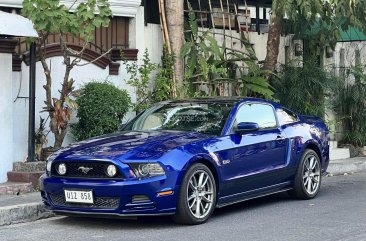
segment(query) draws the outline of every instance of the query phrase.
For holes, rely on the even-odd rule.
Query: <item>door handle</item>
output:
[[[283,136],[277,136],[276,141],[284,141],[286,138]]]

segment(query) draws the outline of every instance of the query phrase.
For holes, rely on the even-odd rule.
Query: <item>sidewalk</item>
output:
[[[51,217],[55,215],[53,213],[45,209],[41,201],[40,192],[36,192],[32,193],[17,195],[0,195],[0,226],[5,225],[16,223],[29,221],[33,221],[38,219]],[[358,172],[366,171],[366,157],[359,157],[355,158],[338,160],[331,161],[328,168],[329,175],[344,175],[345,173],[350,174]]]
[[[349,174],[357,172],[361,172],[366,171],[366,157],[357,157],[355,158],[343,159],[330,161],[327,171],[328,172],[332,175],[344,175],[345,173]]]
[[[18,195],[0,195],[0,226],[5,225],[16,223],[29,221],[33,221],[38,219],[45,218],[53,216],[53,214],[45,209],[41,201],[40,192],[36,192],[34,193],[30,193]]]

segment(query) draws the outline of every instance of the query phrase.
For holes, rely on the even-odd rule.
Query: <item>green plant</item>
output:
[[[309,60],[311,61],[304,62],[303,65],[298,67],[290,65],[286,65],[282,66],[282,70],[278,74],[278,78],[275,79],[273,85],[276,90],[275,97],[284,105],[302,114],[313,115],[324,117],[325,111],[325,96],[329,87],[331,86],[334,81],[328,73],[327,71],[317,65],[316,61]]]
[[[153,71],[157,70],[157,65],[151,62],[147,48],[144,53],[141,66],[136,62],[130,62],[124,61],[124,65],[126,66],[127,72],[130,76],[127,82],[131,86],[135,87],[136,95],[136,102],[134,105],[134,109],[136,112],[140,112],[145,109],[149,106],[152,94],[150,87],[150,81]]]
[[[363,66],[351,67],[348,76],[344,79],[339,79],[332,87],[331,103],[336,114],[341,120],[345,135],[344,136],[344,142],[358,146],[366,146],[366,111],[365,113],[366,105],[366,73]],[[350,77],[354,77],[354,82],[349,81]]]
[[[39,38],[31,40],[37,44],[37,54],[44,70],[46,82],[43,86],[46,93],[46,97],[44,111],[48,112],[50,120],[50,129],[55,138],[54,148],[60,148],[66,135],[68,124],[70,120],[71,114],[76,105],[70,97],[72,93],[74,81],[70,79],[70,73],[75,66],[78,66],[87,47],[94,34],[95,29],[101,27],[107,27],[109,24],[109,18],[112,13],[109,6],[108,0],[98,0],[74,1],[70,8],[58,0],[23,0],[22,15],[32,20],[35,28],[39,34]],[[62,87],[59,98],[52,97],[52,85],[53,79],[49,65],[47,61],[44,47],[47,43],[47,40],[52,33],[59,37],[61,50],[65,67],[65,71],[63,75]],[[76,51],[68,47],[67,40],[70,36],[81,39],[82,45],[80,51]],[[72,12],[72,7],[75,7]]]
[[[366,145],[366,138],[365,133],[357,132],[347,132],[344,134],[343,141],[344,143],[348,143],[356,146],[357,147],[362,147]]]
[[[85,85],[81,95],[75,100],[79,106],[77,116],[80,120],[76,125],[72,126],[72,133],[77,141],[84,140],[93,137],[114,132],[118,130],[123,118],[128,111],[130,106],[130,98],[126,90],[121,90],[110,83],[106,82],[92,82]]]
[[[129,80],[126,82],[135,88],[136,92],[137,101],[134,105],[134,109],[136,112],[140,112],[147,108],[153,103],[171,99],[173,95],[172,90],[173,89],[172,82],[174,72],[175,54],[169,54],[166,45],[163,48],[162,60],[162,64],[158,65],[154,63],[152,63],[147,49],[145,50],[142,61],[142,64],[135,62],[130,63],[126,61],[124,61],[127,71],[130,76]],[[158,72],[154,78],[153,74],[156,70]],[[151,84],[154,85],[151,91]]]
[[[41,160],[42,149],[45,144],[46,146],[48,142],[47,137],[49,131],[46,131],[45,125],[46,125],[47,120],[46,120],[41,117],[40,118],[39,128],[36,130],[35,135],[35,150],[36,158],[39,160]]]
[[[172,81],[174,73],[174,66],[175,60],[176,58],[174,54],[169,54],[166,44],[163,48],[162,62],[161,66],[158,66],[158,73],[156,76],[154,83],[154,89],[152,95],[151,102],[158,102],[167,100],[172,98],[173,97],[172,88],[173,90]]]
[[[224,94],[222,90],[224,85],[229,84],[233,85],[234,95],[253,96],[260,96],[272,100],[273,92],[270,85],[264,77],[270,73],[260,68],[252,46],[246,40],[243,34],[241,36],[241,43],[245,50],[244,52],[227,47],[224,40],[221,47],[215,38],[211,36],[210,30],[203,32],[199,31],[196,15],[190,6],[186,35],[185,34],[186,42],[182,49],[181,56],[186,59],[186,73],[185,78],[187,91],[186,92],[188,96],[210,95],[212,96]],[[198,92],[196,86],[203,85],[209,86],[209,91],[203,92]]]

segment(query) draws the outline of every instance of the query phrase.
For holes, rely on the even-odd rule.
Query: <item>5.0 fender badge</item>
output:
[[[226,164],[228,164],[232,161],[228,160],[223,160],[222,164],[223,162],[224,166]]]

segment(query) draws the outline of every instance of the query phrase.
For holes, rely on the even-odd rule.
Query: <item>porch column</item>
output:
[[[0,183],[7,182],[7,172],[12,170],[13,159],[12,155],[16,148],[12,146],[13,142],[13,111],[12,88],[12,55],[14,52],[17,40],[13,39],[5,39],[0,37]]]
[[[139,50],[138,55],[138,60],[140,61],[143,57],[143,56],[145,49],[145,32],[144,13],[144,9],[143,7],[139,7],[137,11],[137,13],[135,17],[130,19],[129,24],[129,48],[132,49],[137,49]],[[154,39],[148,39],[148,41],[157,41]]]

